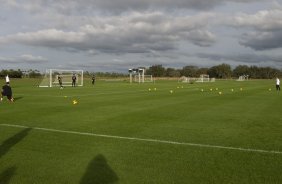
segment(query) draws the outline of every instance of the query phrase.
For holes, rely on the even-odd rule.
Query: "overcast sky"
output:
[[[80,69],[97,72],[102,71],[126,72],[130,68],[142,66],[148,67],[155,64],[161,64],[165,67],[181,68],[187,65],[193,65],[201,67],[208,67],[224,63],[234,66],[243,65],[269,66],[282,69],[282,0],[139,0],[0,0],[0,69],[38,69],[42,71],[48,68]]]

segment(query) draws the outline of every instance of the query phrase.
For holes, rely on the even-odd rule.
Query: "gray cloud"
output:
[[[180,67],[190,64],[194,64],[198,66],[209,66],[226,62],[232,64],[278,64],[282,67],[279,55],[282,44],[282,25],[281,21],[282,13],[282,6],[275,0],[276,4],[267,0],[139,0],[83,0],[79,1],[71,0],[0,0],[1,21],[0,41],[0,61],[6,67],[5,63],[10,63],[10,66],[30,66],[34,63],[33,67],[41,67],[58,66],[72,68],[93,68],[110,71],[115,70],[123,70],[131,66],[138,66],[141,62],[145,67],[154,64],[161,64],[165,66]],[[26,54],[15,57],[19,53],[28,53],[32,49],[33,55]],[[42,55],[50,57],[47,59],[37,55]],[[2,56],[12,55],[12,57],[1,57]],[[203,52],[199,54],[191,54],[191,53]],[[256,50],[252,52],[249,48]]]
[[[245,3],[263,1],[267,2],[267,0],[141,0],[113,0],[83,0],[79,1],[61,0],[29,0],[24,3],[18,0],[12,1],[3,1],[2,4],[10,7],[15,7],[19,8],[24,9],[31,12],[41,12],[47,7],[53,11],[60,12],[65,14],[82,13],[87,13],[95,11],[98,11],[114,13],[121,13],[125,11],[138,11],[166,9],[185,9],[204,10],[211,9],[217,6],[227,3],[231,2],[238,3]]]
[[[114,16],[110,18],[100,18],[90,24],[82,26],[78,30],[70,31],[66,31],[54,29],[47,29],[34,32],[19,33],[2,37],[0,37],[0,45],[12,43],[16,43],[33,46],[39,46],[53,48],[61,48],[74,49],[80,51],[97,51],[105,53],[147,53],[153,51],[164,51],[176,49],[178,42],[183,41],[202,47],[212,46],[215,42],[215,35],[207,29],[208,22],[213,16],[213,14],[200,14],[197,16],[192,17],[188,16],[182,17],[173,17],[159,12],[158,12],[144,14],[138,13],[133,13],[127,16]]]
[[[268,32],[257,32],[245,34],[242,37],[239,43],[244,46],[252,48],[256,50],[262,50],[273,49],[282,48],[282,30],[278,31]]]
[[[256,50],[265,50],[269,49],[282,48],[282,23],[281,19],[282,15],[282,9],[278,8],[275,9],[260,11],[255,14],[249,15],[251,14],[244,14],[242,13],[235,16],[227,19],[226,24],[240,29],[245,28],[250,30],[249,32],[245,32],[241,37],[239,43],[244,46],[249,47]]]
[[[268,63],[270,62],[275,63],[279,63],[280,66],[282,63],[282,58],[278,56],[274,56],[259,54],[221,54],[203,53],[199,53],[194,55],[196,56],[196,57],[208,59],[215,61],[226,62],[230,61],[244,63],[249,64]]]

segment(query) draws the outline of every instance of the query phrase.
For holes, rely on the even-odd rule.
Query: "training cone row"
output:
[[[213,88],[208,89],[210,90],[206,90],[206,91],[210,91],[210,92],[214,91],[218,91],[218,94],[221,95],[224,93],[217,88],[213,89]],[[205,90],[203,88],[199,90],[202,92],[204,92]],[[236,91],[232,88],[229,90],[232,92]],[[239,91],[243,91],[243,88],[240,88]],[[271,92],[271,89],[270,90]]]
[[[157,91],[157,88],[149,88],[148,91]]]

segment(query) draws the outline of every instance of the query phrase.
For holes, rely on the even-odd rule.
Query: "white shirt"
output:
[[[276,85],[280,85],[280,81],[277,77],[276,81]]]
[[[7,74],[6,79],[6,83],[10,82],[9,77]]]

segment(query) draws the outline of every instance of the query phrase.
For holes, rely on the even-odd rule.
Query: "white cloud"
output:
[[[237,15],[229,21],[229,24],[236,27],[248,27],[253,28],[257,30],[264,31],[270,31],[281,30],[282,28],[282,23],[281,19],[282,15],[282,10],[280,9],[273,9],[269,10],[266,10],[260,11],[255,14],[251,15],[249,14],[245,14],[241,13]]]
[[[33,64],[44,63],[48,62],[48,59],[41,56],[34,56],[30,54],[25,54],[15,57],[0,57],[0,63],[7,64],[7,63],[12,64],[22,64],[20,63]]]
[[[24,61],[22,62],[33,63],[39,63],[46,62],[49,60],[41,56],[34,56],[30,54],[24,54],[22,55],[18,58]]]
[[[281,20],[282,14],[281,4],[274,0],[225,0],[103,0],[83,0],[79,1],[71,0],[0,0],[0,21],[0,56],[13,56],[0,58],[0,62],[17,63],[12,65],[22,66],[39,63],[33,67],[42,66],[46,67],[55,66],[85,67],[87,69],[93,67],[112,70],[142,63],[147,66],[157,63],[173,67],[194,63],[204,66],[220,62],[261,64],[263,62],[271,62],[276,64],[281,61],[266,58],[263,54],[276,56],[280,53],[282,46],[282,24]],[[31,49],[33,54],[24,54],[20,56],[14,56],[20,53],[30,53]],[[246,55],[246,53],[257,53],[253,55]],[[47,59],[39,55],[49,56]],[[234,53],[239,53],[237,59]],[[203,54],[194,54],[199,52]]]
[[[275,8],[273,9],[260,11],[254,14],[247,14],[241,13],[233,17],[227,19],[226,24],[240,29],[245,28],[245,31],[240,40],[239,43],[247,47],[257,50],[264,50],[271,49],[282,48],[282,9]]]

